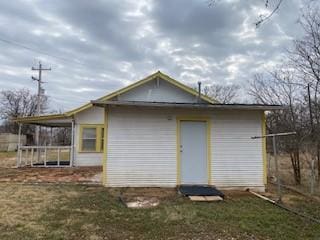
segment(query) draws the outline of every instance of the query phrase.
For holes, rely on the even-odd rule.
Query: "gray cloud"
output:
[[[254,23],[263,7],[263,1],[250,0],[246,1],[236,0],[220,1],[213,7],[209,8],[205,0],[195,0],[187,2],[183,0],[165,1],[146,0],[140,1],[129,0],[123,1],[88,1],[84,0],[58,1],[21,1],[2,1],[0,9],[0,38],[4,38],[59,57],[59,59],[0,42],[0,89],[27,88],[37,89],[35,83],[31,81],[30,76],[37,73],[31,71],[31,66],[36,64],[40,60],[47,66],[52,66],[52,71],[44,74],[46,82],[45,87],[51,100],[52,108],[67,110],[121,87],[156,71],[160,70],[191,86],[201,79],[206,85],[214,82],[225,83],[233,82],[245,85],[255,72],[264,70],[280,61],[286,47],[290,45],[292,38],[300,36],[301,30],[296,23],[304,0],[285,1],[279,12],[259,29],[255,29]]]

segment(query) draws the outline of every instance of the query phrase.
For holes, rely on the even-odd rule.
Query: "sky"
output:
[[[143,78],[159,70],[190,86],[195,86],[199,80],[205,85],[216,84],[239,84],[245,89],[253,78],[254,74],[264,72],[271,69],[282,61],[287,48],[292,44],[293,39],[301,37],[302,31],[297,22],[305,0],[284,0],[279,11],[269,20],[256,30],[255,23],[260,15],[268,12],[264,6],[264,0],[218,0],[213,6],[209,6],[207,0],[122,0],[107,0],[103,1],[71,0],[42,1],[38,0],[20,0],[15,1],[0,1],[0,90],[27,88],[36,93],[37,83],[31,80],[31,75],[37,76],[37,72],[30,71],[32,66],[36,67],[40,60],[44,67],[51,67],[52,71],[43,72],[44,87],[49,98],[51,109],[62,111],[67,111]],[[18,46],[22,45],[34,51]]]

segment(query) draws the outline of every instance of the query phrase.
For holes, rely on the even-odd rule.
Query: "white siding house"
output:
[[[280,109],[282,106],[249,105],[241,104],[221,104],[216,101],[205,96],[160,72],[156,72],[148,77],[72,111],[54,117],[46,116],[17,119],[21,123],[40,123],[60,121],[72,122],[73,136],[74,141],[71,147],[73,151],[72,166],[103,166],[103,185],[111,187],[173,187],[184,184],[214,185],[221,188],[254,188],[263,191],[266,183],[266,162],[265,143],[263,139],[251,139],[265,133],[264,111],[269,110]]]

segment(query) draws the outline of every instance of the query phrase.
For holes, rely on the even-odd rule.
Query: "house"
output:
[[[265,132],[265,111],[280,110],[281,106],[242,104],[222,104],[175,80],[159,71],[135,83],[68,112],[61,114],[34,117],[20,118],[15,121],[21,124],[34,124],[52,127],[72,127],[72,138],[70,157],[70,166],[88,166],[103,165],[103,185],[113,187],[124,187],[128,186],[137,187],[173,187],[184,184],[214,185],[221,188],[252,188],[263,191],[265,187],[267,175],[266,166],[266,144],[264,139],[252,139],[253,136],[262,136]]]

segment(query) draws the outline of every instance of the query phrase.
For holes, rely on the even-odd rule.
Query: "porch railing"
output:
[[[19,146],[17,153],[17,167],[29,166],[34,167],[68,167],[72,166],[72,150],[71,146]]]

